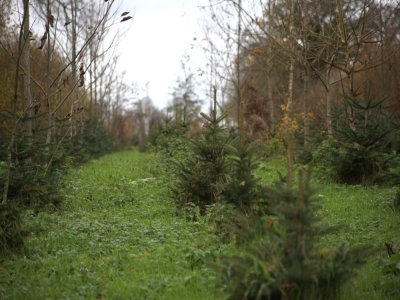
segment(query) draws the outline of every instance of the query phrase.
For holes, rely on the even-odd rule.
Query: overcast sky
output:
[[[149,94],[156,106],[162,108],[166,106],[171,98],[171,89],[175,84],[177,77],[182,74],[181,69],[181,60],[184,55],[188,54],[195,63],[191,68],[195,72],[202,60],[201,51],[196,42],[201,34],[201,30],[198,22],[200,14],[197,6],[198,0],[122,0],[121,11],[132,11],[134,18],[129,30],[120,42],[119,51],[120,55],[119,68],[126,70],[125,81],[128,83],[137,82],[142,90],[140,96],[145,96],[145,86],[149,81]]]

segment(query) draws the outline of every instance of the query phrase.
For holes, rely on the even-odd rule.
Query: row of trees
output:
[[[129,25],[129,21],[132,17],[130,12],[119,12],[118,1],[70,0],[23,0],[19,1],[5,0],[0,3],[0,162],[1,218],[1,249],[20,244],[22,231],[18,221],[21,207],[57,204],[59,200],[56,189],[58,180],[64,168],[72,162],[81,162],[93,156],[100,155],[119,146],[132,144],[133,137],[138,134],[139,126],[135,113],[125,111],[126,102],[133,96],[133,87],[125,83],[123,76],[117,73],[118,56],[116,51],[119,39]]]
[[[172,103],[164,112],[154,106],[148,92],[146,96],[140,98],[137,85],[125,83],[124,74],[118,74],[118,60],[117,45],[132,18],[132,13],[119,11],[118,1],[72,0],[5,0],[0,3],[0,174],[1,211],[0,249],[21,245],[22,233],[19,217],[22,207],[39,207],[58,203],[57,184],[64,170],[72,163],[79,163],[117,148],[134,145],[144,150],[149,143],[155,143],[164,119],[182,122],[195,119],[199,109],[199,103],[194,92],[192,76],[183,63],[183,79],[179,78],[172,94]]]
[[[178,78],[176,85],[173,89],[171,105],[163,112],[154,106],[149,95],[139,97],[138,87],[134,84],[128,85],[117,71],[118,57],[116,51],[118,43],[132,17],[130,12],[119,12],[118,1],[85,1],[67,0],[49,1],[45,0],[19,1],[6,0],[0,5],[0,62],[2,70],[0,81],[3,87],[0,93],[1,122],[0,135],[2,142],[1,152],[2,172],[2,192],[3,203],[7,202],[10,195],[10,186],[15,186],[18,191],[20,185],[15,172],[24,163],[24,170],[42,170],[46,177],[59,158],[73,156],[79,160],[94,154],[99,154],[107,150],[112,142],[114,146],[129,145],[137,145],[144,150],[148,142],[154,142],[161,124],[166,117],[181,121],[196,120],[199,110],[199,101],[194,91],[193,75],[187,68],[187,61],[182,62],[182,78]]]
[[[221,93],[220,99],[226,99],[226,109],[231,112],[230,117],[232,122],[249,129],[254,137],[266,136],[274,136],[289,126],[301,132],[304,137],[304,145],[309,144],[313,127],[323,128],[328,134],[332,136],[337,107],[344,109],[348,123],[354,122],[354,109],[345,101],[349,99],[357,102],[386,98],[386,108],[392,113],[398,113],[400,105],[398,85],[398,69],[400,40],[398,34],[400,27],[399,16],[400,10],[397,2],[369,0],[289,1],[276,0],[264,1],[242,1],[238,0],[220,1],[211,1],[203,7],[206,12],[206,22],[207,48],[212,70],[211,85],[216,85]]]

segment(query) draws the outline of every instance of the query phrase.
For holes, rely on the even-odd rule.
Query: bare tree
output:
[[[99,4],[98,11],[93,17],[91,28],[86,31],[87,35],[82,35],[82,25],[80,17],[84,11],[78,8],[79,3],[75,0],[63,1],[37,0],[34,4],[27,0],[22,0],[23,8],[18,47],[16,52],[14,47],[4,39],[0,39],[0,46],[15,64],[16,68],[14,95],[10,103],[13,124],[7,149],[7,163],[3,194],[3,202],[7,202],[10,184],[12,184],[11,172],[12,168],[17,168],[22,161],[17,158],[21,150],[16,151],[22,139],[24,148],[27,144],[30,151],[25,151],[23,163],[28,164],[32,161],[32,167],[37,168],[36,174],[46,176],[51,168],[54,157],[60,146],[66,138],[66,122],[70,120],[69,136],[82,131],[82,125],[85,120],[84,113],[87,100],[84,75],[94,58],[104,55],[116,44],[101,48],[100,45],[105,42],[105,35],[111,27],[119,23],[115,22],[117,12],[113,8],[116,1],[109,1]],[[35,20],[40,19],[36,24],[43,24],[44,29],[40,38],[38,49],[30,48],[36,38],[30,27],[30,8],[33,12]],[[98,78],[107,76],[107,64],[102,66],[102,73],[97,73]],[[95,45],[93,57],[86,56],[90,45]],[[114,54],[110,51],[106,60],[115,64]],[[37,145],[46,145],[40,159],[36,153],[40,152]],[[80,118],[73,118],[76,114],[80,114]],[[24,79],[20,82],[20,73]],[[60,11],[64,11],[64,20],[62,15]],[[67,47],[69,39],[71,47]],[[44,137],[40,134],[45,131]],[[109,78],[114,81],[114,76]],[[43,137],[44,141],[39,140]]]
[[[33,135],[32,107],[31,83],[30,52],[30,40],[31,36],[30,25],[30,7],[29,0],[23,0],[23,37],[22,60],[22,67],[24,71],[23,78],[24,78],[23,83],[24,107],[26,113],[25,122],[25,134],[30,144],[32,143]]]

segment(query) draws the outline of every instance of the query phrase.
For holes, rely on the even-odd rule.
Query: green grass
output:
[[[381,260],[385,259],[387,255],[384,244],[393,242],[397,244],[400,242],[400,213],[394,210],[392,204],[396,189],[392,188],[385,188],[354,186],[348,186],[332,184],[324,185],[320,184],[320,193],[323,206],[322,214],[325,222],[332,225],[339,225],[343,228],[336,233],[328,235],[324,241],[327,245],[336,245],[342,242],[347,242],[353,245],[365,245],[376,250],[369,258],[367,264],[359,270],[357,278],[343,289],[343,299],[399,299],[400,291],[400,277],[395,278],[383,275],[380,265]]]
[[[111,155],[91,162],[76,170],[71,171],[61,191],[65,196],[65,207],[60,211],[39,213],[38,216],[29,211],[25,218],[28,228],[33,231],[27,241],[26,248],[23,253],[2,259],[0,266],[0,299],[178,299],[214,299],[216,272],[207,266],[207,262],[218,256],[223,249],[219,246],[214,236],[208,234],[207,224],[187,221],[175,215],[174,204],[168,201],[166,185],[153,156],[130,151]]]
[[[339,230],[326,236],[322,241],[323,247],[334,247],[346,242],[352,245],[364,245],[375,249],[374,253],[368,259],[367,263],[357,272],[357,276],[344,287],[341,295],[342,299],[400,299],[400,276],[395,277],[382,274],[381,261],[387,258],[384,242],[400,244],[400,213],[393,208],[393,201],[397,188],[385,187],[372,187],[341,185],[314,179],[314,185],[317,189],[317,193],[321,202],[321,215],[323,223],[330,226],[337,226]],[[264,182],[270,183],[276,180],[276,175],[278,171],[285,175],[285,164],[283,159],[278,158],[266,163],[262,163],[261,167],[257,174]]]
[[[24,218],[27,229],[31,231],[22,253],[4,256],[0,260],[0,299],[207,299],[224,298],[215,286],[219,273],[211,266],[221,254],[232,253],[232,246],[221,244],[215,236],[208,231],[210,227],[204,218],[194,223],[176,215],[174,205],[167,197],[168,174],[164,172],[153,155],[130,151],[113,154],[91,162],[77,169],[71,170],[60,189],[65,202],[61,209],[46,211],[36,214],[32,211],[27,211]],[[346,241],[353,245],[363,244],[372,246],[377,249],[355,279],[346,285],[342,294],[342,299],[398,299],[399,279],[383,276],[378,262],[387,256],[384,247],[384,242],[400,243],[400,215],[393,210],[391,205],[395,192],[394,188],[383,188],[340,185],[316,181],[322,205],[321,214],[325,223],[331,225],[341,225],[342,229],[325,237],[322,243],[326,246],[334,246]],[[277,172],[286,173],[282,158],[261,164],[257,174],[263,182],[272,183],[277,177]]]

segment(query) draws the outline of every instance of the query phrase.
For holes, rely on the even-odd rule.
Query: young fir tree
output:
[[[333,127],[334,135],[338,143],[327,153],[323,153],[323,160],[332,170],[336,180],[343,183],[352,184],[361,184],[375,183],[386,169],[390,166],[391,162],[384,159],[382,154],[390,151],[393,138],[398,134],[398,129],[394,124],[393,119],[384,106],[385,99],[378,100],[345,98],[344,107],[338,107],[337,111],[333,114]]]
[[[265,210],[265,195],[258,179],[253,174],[258,165],[256,157],[256,153],[257,143],[241,142],[241,138],[239,137],[234,139],[231,144],[227,145],[228,163],[230,169],[231,177],[223,193],[223,199],[228,203],[232,204],[242,212],[247,215],[257,210],[257,212],[261,212],[265,213],[264,208]]]
[[[227,180],[227,172],[225,148],[230,139],[227,129],[221,124],[226,117],[225,113],[218,116],[216,99],[214,99],[214,106],[210,115],[201,113],[204,123],[204,129],[201,135],[197,138],[190,141],[190,148],[192,155],[185,161],[176,161],[175,176],[176,174],[176,184],[172,189],[175,198],[178,202],[179,207],[183,207],[189,203],[192,203],[199,206],[203,213],[206,206],[215,203],[220,196],[223,190]]]
[[[333,249],[319,249],[318,242],[324,232],[330,229],[322,227],[318,215],[319,206],[318,199],[315,195],[315,191],[310,185],[310,168],[305,175],[300,169],[297,190],[288,189],[283,185],[277,185],[275,197],[283,200],[277,210],[281,217],[282,225],[285,229],[285,233],[281,239],[283,252],[282,263],[286,271],[283,284],[283,293],[299,299],[335,299],[340,286],[354,274],[354,270],[364,263],[368,249],[364,247],[359,247],[351,249],[345,244]]]
[[[322,249],[318,246],[318,242],[326,228],[321,227],[318,215],[318,205],[314,190],[310,186],[310,177],[308,172],[306,176],[300,171],[298,189],[290,188],[283,182],[277,183],[274,187],[269,189],[268,194],[271,201],[275,203],[275,217],[268,217],[261,220],[265,228],[263,235],[253,242],[252,246],[241,256],[227,259],[223,273],[223,281],[230,295],[230,299],[335,299],[341,285],[353,275],[355,270],[364,263],[368,249],[360,247],[352,249],[345,245],[330,249]]]

